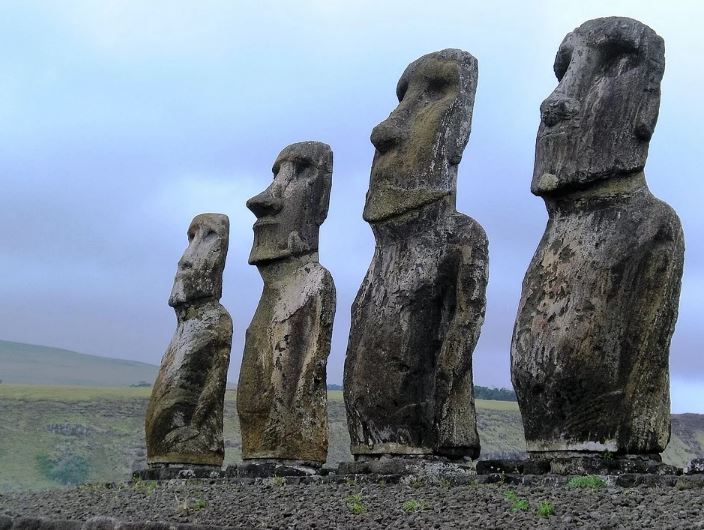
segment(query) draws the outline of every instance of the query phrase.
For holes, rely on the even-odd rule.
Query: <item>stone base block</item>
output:
[[[412,475],[436,477],[451,475],[457,475],[474,474],[474,464],[460,460],[450,460],[439,457],[391,456],[384,456],[377,458],[365,457],[352,462],[345,462],[338,464],[337,475],[397,475],[401,476]]]
[[[685,474],[689,475],[700,474],[704,474],[704,458],[695,458],[689,462],[685,469]]]
[[[593,455],[562,456],[550,458],[538,457],[534,455],[528,460],[486,460],[477,462],[477,473],[481,475],[496,473],[531,474],[580,475],[592,474],[601,475],[644,474],[653,475],[682,475],[682,469],[663,463],[658,455],[633,455],[613,456]]]
[[[262,460],[260,461],[247,461],[241,464],[233,465],[228,466],[225,473],[228,477],[251,478],[292,477],[299,477],[326,474],[328,469],[321,468],[321,463],[298,461],[292,461]]]
[[[220,467],[210,466],[196,466],[190,465],[186,466],[172,465],[164,465],[162,466],[154,466],[133,472],[132,476],[133,480],[158,480],[187,479],[212,479],[223,478],[226,476],[224,471]]]

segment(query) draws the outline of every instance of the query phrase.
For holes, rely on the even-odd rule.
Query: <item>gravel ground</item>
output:
[[[599,528],[666,528],[704,529],[704,488],[679,491],[675,488],[636,488],[574,489],[564,486],[513,486],[485,484],[456,486],[428,485],[416,481],[408,484],[340,483],[297,485],[281,483],[274,478],[251,484],[227,482],[175,481],[162,483],[146,482],[109,487],[85,486],[71,490],[5,494],[0,496],[0,512],[13,517],[25,516],[83,520],[99,515],[108,515],[123,521],[156,521],[256,528]],[[541,502],[552,505],[555,514],[540,517],[538,509]]]

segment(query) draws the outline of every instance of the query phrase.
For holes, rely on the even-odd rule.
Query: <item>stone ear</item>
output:
[[[328,174],[322,177],[322,190],[320,198],[320,208],[318,214],[316,218],[316,223],[321,226],[327,217],[329,208],[330,195],[331,191],[331,175]]]
[[[323,157],[322,163],[319,167],[318,171],[320,173],[318,177],[321,181],[321,185],[322,189],[320,195],[319,203],[320,207],[316,218],[316,222],[319,227],[327,218],[329,207],[332,180],[333,164],[333,152],[328,146],[326,152]]]
[[[643,102],[638,110],[634,131],[636,138],[642,141],[648,142],[652,138],[659,114],[660,97],[659,92],[656,94],[652,94]]]

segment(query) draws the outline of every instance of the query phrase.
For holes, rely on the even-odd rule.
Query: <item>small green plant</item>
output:
[[[133,481],[133,490],[139,492],[143,493],[146,497],[150,497],[156,489],[158,484],[156,480],[149,480],[145,481],[140,479]]]
[[[518,497],[514,491],[508,490],[504,496],[506,500],[512,503],[512,511],[526,510],[529,508],[529,504],[527,500],[522,498]]]
[[[604,479],[596,475],[588,475],[584,476],[580,476],[572,477],[568,482],[568,487],[573,488],[577,488],[600,489],[606,487],[607,483]]]
[[[362,514],[366,511],[366,507],[362,503],[362,493],[357,493],[347,497],[345,500],[345,504],[348,510],[352,513],[356,515]]]
[[[548,501],[540,501],[537,508],[537,516],[545,518],[556,515],[555,514],[554,506]]]
[[[614,453],[609,451],[605,451],[601,453],[601,459],[605,462],[610,462],[614,460]]]
[[[444,477],[440,479],[439,483],[442,488],[448,490],[451,488],[452,484],[450,480],[448,478]]]
[[[282,476],[277,476],[273,477],[272,482],[275,486],[280,487],[281,487],[286,484],[286,479]]]
[[[427,506],[425,502],[421,500],[410,499],[402,503],[402,508],[404,512],[409,513],[425,510]]]
[[[350,487],[356,487],[357,485],[357,480],[356,476],[349,476],[345,477],[345,484]]]
[[[197,511],[205,509],[208,505],[208,501],[202,498],[199,498],[195,500],[194,505],[194,509]]]
[[[409,484],[412,488],[417,489],[423,487],[424,483],[424,481],[422,477],[416,477],[412,479],[411,479]]]

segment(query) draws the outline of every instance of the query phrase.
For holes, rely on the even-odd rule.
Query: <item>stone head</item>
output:
[[[178,268],[169,300],[169,305],[173,307],[207,298],[219,299],[222,294],[222,278],[229,242],[229,218],[224,214],[207,213],[198,215],[192,220],[187,233],[189,244],[178,264]]]
[[[660,85],[664,70],[664,41],[648,26],[629,18],[611,17],[587,21],[565,37],[557,53],[553,69],[560,83],[541,106],[541,121],[537,135],[535,164],[531,190],[537,196],[584,188],[595,181],[627,175],[643,170],[647,156],[649,143],[657,121],[660,99]]]
[[[254,233],[254,242],[249,258],[249,264],[260,264],[293,256],[300,256],[318,251],[319,228],[327,216],[331,189],[333,158],[332,150],[327,144],[309,141],[292,144],[283,149],[274,162],[273,168],[274,180],[267,189],[247,201],[247,207],[258,217],[253,227]]]
[[[367,222],[377,222],[392,218],[449,195],[455,199],[457,168],[469,138],[478,74],[477,60],[470,53],[456,49],[448,49],[425,55],[409,65],[401,76],[396,89],[399,104],[389,117],[373,129],[370,139],[376,149],[371,170],[370,183],[363,216]]]

